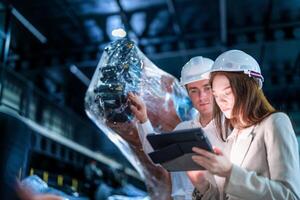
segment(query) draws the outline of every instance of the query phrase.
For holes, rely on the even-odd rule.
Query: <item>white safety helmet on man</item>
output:
[[[261,70],[258,63],[257,62],[253,57],[246,53],[240,50],[230,50],[225,52],[218,56],[213,65],[212,68],[211,72],[217,71],[238,72],[243,72],[251,77],[255,78],[258,82],[259,83],[259,87],[262,88],[263,83],[264,79],[261,73]]]
[[[200,56],[196,56],[196,57],[191,58],[183,67],[181,71],[180,85],[184,86],[187,84],[197,81],[207,79],[209,79],[209,74],[211,70],[211,68],[214,62],[211,59]]]

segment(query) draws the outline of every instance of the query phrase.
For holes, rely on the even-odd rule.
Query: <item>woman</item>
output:
[[[239,50],[230,50],[220,55],[216,60],[213,66],[210,81],[212,86],[213,94],[215,100],[214,115],[219,132],[224,139],[226,138],[227,146],[223,152],[217,147],[214,148],[215,154],[206,151],[198,148],[192,148],[197,155],[193,156],[194,161],[218,177],[217,186],[209,183],[201,177],[197,179],[193,178],[193,172],[188,172],[189,176],[195,187],[193,195],[193,199],[300,199],[300,174],[298,144],[294,131],[289,118],[286,114],[280,112],[276,112],[265,97],[261,89],[263,80],[259,66],[255,59],[249,55]],[[222,116],[225,116],[225,128],[222,128]],[[228,130],[233,130],[228,137]]]

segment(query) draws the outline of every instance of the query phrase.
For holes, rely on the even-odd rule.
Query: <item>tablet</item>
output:
[[[147,139],[155,151],[156,150],[157,150],[173,144],[190,142],[194,143],[200,148],[213,152],[211,144],[203,130],[200,128],[195,128],[191,129],[188,129],[178,130],[170,132],[166,132],[159,134],[149,134],[147,135]],[[190,152],[192,152],[191,149]]]
[[[199,170],[203,170],[204,168],[198,165],[193,161],[191,157],[196,154],[192,150],[193,147],[196,147],[204,149],[208,151],[213,152],[212,146],[207,137],[201,128],[196,128],[192,129],[179,130],[171,132],[159,134],[151,134],[147,135],[147,138],[152,147],[153,147],[154,151],[148,154],[152,161],[157,164],[160,164],[169,171],[182,171]]]

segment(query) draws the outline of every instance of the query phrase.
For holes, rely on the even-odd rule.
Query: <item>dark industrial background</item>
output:
[[[0,28],[1,80],[0,84],[1,132],[7,140],[3,140],[3,148],[9,145],[4,141],[13,141],[9,144],[23,145],[26,151],[11,150],[22,157],[21,168],[16,169],[22,178],[34,172],[42,175],[52,169],[46,169],[49,163],[53,163],[60,173],[66,173],[66,166],[78,166],[68,172],[70,177],[77,173],[91,160],[95,160],[110,172],[115,164],[128,180],[144,190],[142,182],[128,162],[120,152],[94,124],[87,118],[84,108],[84,95],[105,46],[116,38],[111,33],[113,29],[124,28],[129,38],[133,40],[149,59],[162,69],[179,78],[181,68],[191,57],[200,55],[214,59],[222,52],[229,49],[241,49],[255,57],[260,64],[265,80],[263,89],[273,105],[278,109],[288,113],[292,120],[296,134],[300,136],[300,0],[210,0],[78,0],[9,0],[0,2]],[[9,117],[3,113],[14,113],[33,124],[33,130],[27,132],[28,138],[22,134],[23,124],[18,125]],[[61,160],[60,165],[54,160]],[[75,180],[80,180],[82,174]],[[45,171],[35,172],[42,169]]]

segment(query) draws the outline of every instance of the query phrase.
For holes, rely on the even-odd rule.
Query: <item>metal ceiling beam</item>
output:
[[[228,39],[227,30],[227,13],[226,0],[219,0],[219,4],[220,18],[220,35],[221,43],[224,45],[228,44],[227,43],[227,37]]]
[[[270,30],[270,23],[273,10],[273,0],[268,0],[268,2],[265,13],[264,22],[264,32],[266,36]],[[263,63],[263,60],[265,56],[265,52],[266,46],[264,41],[261,45],[261,50],[259,60],[259,64]]]
[[[116,2],[120,10],[119,14],[123,23],[125,27],[125,31],[127,32],[127,37],[128,35],[128,33],[131,32],[133,33],[135,38],[130,38],[132,39],[139,40],[137,33],[133,30],[130,24],[128,15],[127,14],[123,8],[123,6],[121,4],[120,0],[116,0]],[[137,40],[136,42],[138,42]]]
[[[13,7],[11,11],[12,13],[19,22],[29,31],[42,43],[46,43],[47,42],[47,38],[31,24],[23,15],[14,8]]]
[[[0,63],[1,61],[4,67],[5,67],[7,60],[9,52],[11,37],[11,7],[8,7],[8,5],[5,9],[4,30],[3,35],[3,36],[0,37],[2,41],[0,41],[0,42],[2,46],[0,58]]]
[[[173,25],[173,29],[175,33],[178,37],[178,39],[180,50],[181,50],[185,51],[186,49],[185,39],[184,36],[184,32],[181,25],[180,20],[178,17],[177,12],[175,7],[175,3],[174,0],[167,0],[167,2],[168,10],[172,18]]]
[[[189,57],[203,54],[220,53],[225,50],[225,46],[220,44],[220,45],[205,47],[201,47],[194,49],[190,49],[183,51],[185,52],[179,51],[173,51],[156,53],[146,54],[147,57],[152,60],[167,59],[184,56]],[[77,68],[82,69],[87,68],[96,67],[98,63],[100,58],[96,58],[98,59],[93,59],[85,60],[77,62],[70,62],[57,65],[41,66],[39,68],[30,70],[26,70],[28,73],[33,74],[40,72],[42,70],[49,69],[64,69],[69,68],[69,66],[73,64],[77,66]],[[245,49],[254,48],[259,49],[261,45],[261,42],[256,42],[254,43],[235,44],[230,47],[230,48],[237,49]],[[267,45],[277,43],[283,41],[279,41],[275,40],[273,41],[266,41],[265,44]]]
[[[86,86],[88,87],[89,85],[91,80],[75,65],[73,63],[69,68],[72,73]]]
[[[150,7],[145,7],[139,8],[132,10],[126,11],[127,16],[128,15],[131,15],[135,13],[142,12],[149,12],[151,13],[156,12],[165,8],[165,6],[164,4],[161,4]],[[117,12],[103,13],[99,13],[93,12],[95,13],[89,13],[81,14],[77,17],[80,17],[86,19],[95,18],[99,18],[104,19],[111,16],[118,15],[121,13],[119,11]],[[51,16],[50,20],[51,19],[58,20],[64,19],[65,15],[60,15],[58,16]]]
[[[55,3],[61,8],[62,12],[64,12],[68,17],[68,18],[71,22],[77,29],[78,32],[82,35],[84,39],[88,40],[89,38],[86,33],[85,33],[83,24],[81,20],[75,13],[75,12],[71,6],[72,5],[65,5],[68,4],[64,1],[66,0],[60,1],[62,0],[56,0]]]

